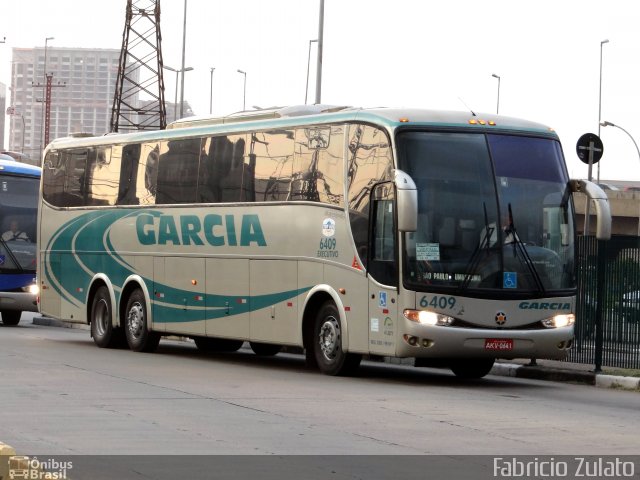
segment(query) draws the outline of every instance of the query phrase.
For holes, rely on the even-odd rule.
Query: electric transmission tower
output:
[[[161,46],[160,15],[160,0],[127,0],[126,18],[116,86],[110,123],[112,132],[126,132],[142,130],[157,130],[166,128],[166,114],[164,96],[163,65]]]

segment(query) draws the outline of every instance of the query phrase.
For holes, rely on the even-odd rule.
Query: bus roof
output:
[[[343,123],[357,121],[383,125],[391,129],[406,126],[425,126],[445,128],[463,128],[490,131],[513,131],[526,132],[558,138],[555,132],[546,125],[526,120],[492,114],[477,114],[472,112],[433,110],[409,108],[359,108],[344,106],[320,105],[301,105],[239,112],[222,117],[204,116],[187,117],[171,123],[161,135],[163,139],[179,138],[187,136],[229,132],[236,133],[253,129],[283,128],[326,123]],[[75,145],[108,144],[124,142],[142,142],[158,139],[159,130],[118,134],[108,134],[100,137],[82,138],[61,138],[53,141],[49,148],[70,147]]]
[[[31,165],[15,161],[16,160],[6,160],[0,159],[0,174],[8,174],[24,176],[41,177],[41,168]]]

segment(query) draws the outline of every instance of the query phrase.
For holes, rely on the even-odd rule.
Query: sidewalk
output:
[[[498,359],[489,374],[493,375],[561,382],[567,382],[591,385],[604,388],[620,388],[640,391],[640,377],[601,374],[594,373],[594,366],[590,364],[582,364],[559,361],[540,359],[536,361],[536,365],[530,365],[529,360],[522,359],[516,360],[502,360]],[[88,325],[66,322],[41,316],[33,318],[33,324],[38,325],[68,328],[77,328],[89,330]],[[391,363],[412,364],[414,362],[403,362],[396,359]]]

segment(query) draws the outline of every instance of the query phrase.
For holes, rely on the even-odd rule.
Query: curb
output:
[[[39,316],[41,317],[34,317],[32,321],[33,325],[67,328],[81,329],[85,330],[89,330],[90,326],[86,324],[82,323],[77,323],[67,322],[47,317]]]
[[[591,385],[602,388],[611,388],[640,389],[640,378],[599,374],[588,371],[579,371],[567,369],[520,365],[521,364],[496,363],[490,373],[494,375],[562,382],[568,382]]]

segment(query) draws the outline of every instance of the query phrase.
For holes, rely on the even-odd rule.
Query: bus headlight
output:
[[[429,311],[420,310],[422,311],[407,309],[403,313],[408,320],[424,325],[439,326],[447,326],[452,324],[454,320],[453,317]]]
[[[39,295],[39,290],[40,292],[39,286],[35,283],[34,283],[27,286],[23,287],[22,288],[23,291],[29,293],[33,295]]]
[[[542,321],[543,325],[547,328],[558,328],[570,326],[575,323],[575,314],[560,314],[553,317],[546,319]]]

